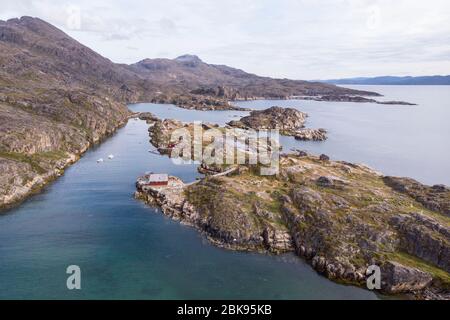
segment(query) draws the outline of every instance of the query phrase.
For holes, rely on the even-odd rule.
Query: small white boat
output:
[[[114,157],[114,155],[110,154],[108,157],[108,159],[113,159]]]
[[[100,163],[104,161],[103,158],[101,158],[97,160],[97,163]]]

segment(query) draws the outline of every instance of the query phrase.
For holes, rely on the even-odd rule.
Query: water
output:
[[[350,299],[379,299],[373,292],[354,287],[338,285],[320,276],[300,259],[292,255],[273,256],[229,251],[212,246],[196,231],[164,217],[157,209],[153,209],[132,198],[135,179],[145,171],[166,172],[180,177],[185,181],[192,181],[199,176],[194,165],[175,166],[169,159],[147,152],[153,147],[148,143],[147,125],[142,121],[132,121],[102,144],[90,150],[58,180],[47,187],[45,191],[30,198],[20,206],[0,216],[0,298],[51,298],[72,299],[82,298],[143,299],[228,299],[237,298],[272,299],[333,298]],[[324,127],[329,130],[329,141],[317,143],[296,141],[287,137],[282,138],[285,150],[295,146],[318,153],[324,152],[336,159],[364,162],[389,174],[407,175],[428,183],[449,183],[449,154],[448,145],[449,131],[444,122],[449,120],[449,87],[387,87],[371,86],[367,88],[385,94],[387,99],[399,99],[419,103],[417,107],[302,101],[255,101],[238,103],[253,108],[263,108],[273,105],[295,106],[310,114],[307,125],[311,127]],[[185,121],[202,120],[221,124],[248,113],[235,111],[207,112],[185,110],[161,105],[140,104],[132,106],[133,110],[147,110],[165,118],[178,118]],[[66,267],[73,263],[82,268],[82,290],[70,291],[66,289]],[[105,158],[105,163],[95,163],[98,158]],[[107,159],[108,154],[114,154],[114,160]]]
[[[212,246],[195,230],[164,217],[157,209],[150,208],[132,197],[136,177],[148,170],[167,172],[181,177],[186,181],[192,181],[198,175],[194,166],[175,166],[167,158],[149,153],[147,126],[144,121],[132,121],[100,146],[87,152],[81,160],[67,170],[65,174],[42,193],[32,197],[20,206],[0,216],[0,298],[61,299],[93,298],[130,299],[213,299],[252,298],[257,299],[350,298],[371,299],[378,298],[371,292],[353,287],[338,285],[320,276],[301,260],[293,255],[273,256],[229,251]],[[73,264],[80,265],[82,272],[82,289],[78,291],[66,290],[66,267]],[[106,162],[96,163],[98,158],[104,158]],[[115,155],[113,160],[106,159],[109,154]]]
[[[368,103],[350,103],[341,102],[337,103],[295,100],[269,101],[258,101],[238,102],[240,106],[256,109],[264,109],[274,105],[296,108],[309,114],[306,124],[307,127],[316,128],[322,127],[328,130],[329,139],[324,142],[300,142],[290,137],[282,137],[281,141],[286,151],[293,147],[307,150],[316,154],[324,153],[337,160],[344,160],[366,164],[388,175],[406,176],[414,178],[426,184],[435,184],[442,183],[450,186],[450,127],[449,123],[450,115],[450,86],[345,86],[352,88],[379,92],[385,96],[378,100],[400,100],[414,103],[418,106],[397,106]]]

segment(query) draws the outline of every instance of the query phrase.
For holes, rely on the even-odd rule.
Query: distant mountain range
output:
[[[366,85],[450,85],[450,75],[445,76],[435,75],[433,76],[420,76],[416,77],[408,76],[401,77],[395,76],[364,77],[349,78],[339,79],[323,80],[319,82],[334,84],[343,84]]]

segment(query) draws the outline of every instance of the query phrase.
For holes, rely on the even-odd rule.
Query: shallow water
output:
[[[194,165],[176,166],[169,159],[147,152],[154,148],[148,143],[147,125],[142,121],[130,120],[128,124],[105,142],[89,151],[59,179],[50,185],[40,194],[32,197],[20,206],[0,216],[0,298],[51,298],[74,299],[78,298],[149,299],[243,298],[266,299],[309,299],[318,298],[337,299],[378,299],[373,292],[354,287],[338,285],[318,275],[305,262],[291,254],[276,256],[228,251],[212,246],[195,230],[164,217],[159,211],[148,207],[132,198],[136,177],[147,171],[164,172],[181,177],[185,181],[192,181],[199,176]],[[397,99],[418,103],[419,106],[386,106],[373,104],[335,103],[307,101],[261,101],[239,102],[242,106],[261,109],[274,105],[293,106],[309,113],[307,127],[323,127],[330,131],[327,142],[300,142],[288,137],[283,137],[284,150],[294,147],[317,153],[327,153],[335,159],[363,162],[388,174],[410,176],[427,183],[450,183],[449,116],[450,87],[357,86],[385,94],[385,100]],[[138,104],[130,107],[137,111],[151,111],[163,118],[176,118],[186,121],[207,121],[221,124],[248,113],[233,111],[206,112],[185,110],[165,105]],[[72,264],[80,265],[82,272],[82,290],[70,291],[66,289],[66,267]],[[114,160],[107,159],[108,154],[115,154]],[[106,159],[104,163],[95,163],[100,158]]]

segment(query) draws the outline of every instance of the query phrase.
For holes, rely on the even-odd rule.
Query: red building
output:
[[[148,178],[147,184],[151,186],[167,186],[168,184],[168,175],[166,174],[150,174]]]

